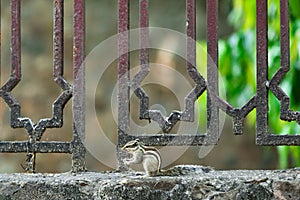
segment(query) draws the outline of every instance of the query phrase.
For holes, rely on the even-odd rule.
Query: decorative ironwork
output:
[[[74,0],[74,88],[63,78],[63,48],[63,31],[64,5],[63,0],[53,0],[54,4],[53,51],[53,72],[54,80],[62,90],[62,92],[52,105],[52,118],[40,119],[38,123],[35,123],[29,118],[21,116],[21,105],[15,97],[11,93],[21,80],[21,50],[20,15],[20,0],[12,0],[11,3],[11,73],[10,77],[0,90],[0,94],[10,109],[10,124],[12,128],[24,128],[27,132],[29,140],[17,142],[11,141],[0,141],[0,152],[23,152],[27,153],[26,165],[23,169],[28,172],[35,172],[35,163],[36,153],[68,153],[72,154],[73,167],[72,171],[82,171],[85,169],[84,158],[84,150],[81,140],[84,133],[84,129],[82,129],[84,122],[84,93],[84,76],[83,72],[84,46],[84,0]],[[39,141],[47,128],[59,128],[63,126],[63,111],[66,104],[72,97],[74,95],[73,107],[74,127],[73,140],[70,142],[49,142]]]
[[[188,74],[194,83],[194,87],[185,98],[184,109],[180,111],[173,111],[166,117],[158,110],[149,109],[149,97],[140,85],[150,71],[148,46],[149,40],[149,23],[148,0],[139,0],[140,12],[140,68],[136,75],[131,79],[129,75],[130,66],[129,41],[129,6],[130,0],[118,0],[118,12],[119,16],[118,27],[119,36],[118,43],[119,58],[118,63],[118,149],[127,142],[138,137],[146,145],[213,145],[217,143],[219,138],[219,110],[221,110],[233,119],[233,133],[241,136],[244,122],[247,115],[255,108],[257,117],[256,142],[260,145],[300,145],[300,134],[288,135],[271,134],[268,127],[268,94],[269,90],[280,102],[280,120],[295,121],[300,125],[300,112],[291,110],[289,96],[280,88],[280,83],[290,68],[289,8],[287,0],[280,0],[280,28],[281,66],[269,81],[268,76],[268,36],[267,0],[257,0],[256,6],[257,34],[257,93],[246,103],[240,108],[236,108],[219,96],[218,70],[218,0],[207,0],[207,80],[199,73],[196,66],[196,1],[192,0],[186,0],[186,18],[187,22],[186,35],[186,53],[187,61],[186,66]],[[67,153],[72,154],[72,171],[77,172],[85,170],[85,149],[83,143],[85,128],[85,71],[84,67],[85,23],[85,13],[84,0],[74,0],[74,13],[73,18],[74,22],[73,55],[73,74],[74,84],[72,85],[66,81],[63,75],[64,71],[63,55],[64,17],[64,0],[53,0],[54,11],[53,44],[53,79],[63,91],[53,103],[52,108],[52,118],[40,119],[36,124],[29,118],[21,116],[21,105],[11,93],[21,80],[21,57],[20,0],[11,0],[11,76],[0,89],[0,95],[8,106],[10,110],[10,127],[15,128],[24,128],[28,133],[28,141],[0,141],[0,152],[18,153],[22,152],[27,153],[25,170],[29,172],[35,172],[35,165],[36,153]],[[178,121],[190,122],[194,121],[195,111],[194,102],[206,91],[207,95],[207,134],[173,134],[172,129]],[[135,135],[130,132],[129,126],[130,90],[139,98],[139,117],[159,124],[163,134],[149,135]],[[40,141],[47,128],[59,128],[63,126],[63,111],[66,104],[73,97],[73,139],[69,142]],[[118,156],[120,168],[124,167],[122,161],[122,152],[118,150]]]
[[[271,91],[280,102],[280,119],[287,121],[295,121],[300,125],[300,115],[299,111],[294,111],[290,110],[290,100],[286,93],[280,88],[279,84],[290,69],[290,55],[289,10],[289,5],[287,0],[280,0],[280,53],[280,68],[270,80],[268,80],[268,39],[267,32],[268,28],[267,11],[267,1],[259,0],[257,2],[257,95],[256,99],[257,121],[257,144],[264,145],[300,145],[300,135],[298,134],[281,135],[269,133],[268,126],[268,91]]]
[[[179,121],[193,122],[194,118],[194,106],[195,102],[202,93],[209,88],[211,93],[218,94],[218,82],[217,84],[218,75],[216,66],[218,62],[217,41],[217,0],[213,0],[207,1],[207,10],[208,14],[207,21],[209,25],[208,32],[210,31],[214,34],[209,34],[208,43],[208,55],[212,56],[213,60],[208,56],[208,67],[207,69],[209,77],[207,83],[196,68],[196,46],[195,42],[196,36],[196,9],[194,0],[186,0],[187,26],[187,38],[186,42],[187,52],[187,70],[189,75],[195,83],[194,88],[189,93],[185,99],[184,111],[174,111],[167,117],[162,114],[159,110],[149,110],[149,98],[145,91],[141,88],[140,84],[150,71],[149,66],[148,37],[148,0],[140,0],[140,60],[141,64],[139,72],[130,81],[129,72],[129,36],[127,31],[129,30],[129,0],[119,0],[119,71],[118,122],[118,133],[119,139],[118,143],[119,147],[123,145],[127,142],[137,137],[147,145],[209,145],[216,144],[218,140],[219,130],[219,122],[218,118],[219,112],[215,95],[208,95],[208,107],[207,112],[208,118],[214,120],[208,120],[207,127],[207,134],[195,134],[191,135],[183,134],[174,134],[170,133],[174,125]],[[136,136],[133,134],[129,133],[129,90],[133,90],[140,102],[140,119],[144,119],[157,122],[162,130],[166,134]],[[124,166],[122,160],[122,152],[118,150],[119,166],[121,170]]]
[[[254,108],[257,108],[257,144],[262,145],[300,145],[300,135],[284,135],[270,134],[268,127],[268,91],[270,90],[280,102],[281,106],[281,114],[280,118],[283,120],[300,122],[300,115],[298,111],[291,111],[289,98],[279,86],[280,82],[289,70],[289,14],[288,1],[280,0],[281,14],[281,67],[272,78],[268,80],[268,68],[267,57],[268,53],[267,38],[267,2],[264,0],[257,0],[257,93],[244,105],[240,108],[236,108],[220,97],[218,93],[219,88],[218,83],[218,32],[217,28],[218,4],[218,0],[207,0],[207,52],[208,56],[207,63],[207,79],[206,81],[196,69],[196,51],[195,44],[191,41],[196,40],[195,29],[196,25],[195,12],[195,0],[186,0],[187,26],[186,34],[187,36],[187,61],[187,70],[189,75],[195,83],[195,86],[185,99],[185,106],[183,111],[177,111],[173,112],[167,117],[157,110],[149,110],[149,97],[140,85],[143,80],[150,71],[149,65],[148,38],[148,0],[140,0],[140,59],[141,63],[139,72],[130,80],[129,73],[130,66],[129,61],[129,36],[127,32],[129,29],[129,0],[119,0],[119,93],[119,125],[118,129],[119,139],[119,145],[123,145],[130,140],[138,138],[148,145],[209,145],[216,144],[218,140],[219,126],[219,108],[232,118],[233,122],[233,133],[236,135],[241,135],[245,118]],[[179,121],[186,121],[190,122],[194,120],[194,103],[205,90],[207,91],[207,132],[205,135],[197,134],[193,135],[183,134],[172,134],[171,131],[173,126]],[[140,119],[152,120],[158,123],[164,134],[148,135],[135,135],[129,132],[129,109],[130,105],[129,94],[129,90],[133,90],[140,102]],[[121,167],[123,161],[119,158]]]

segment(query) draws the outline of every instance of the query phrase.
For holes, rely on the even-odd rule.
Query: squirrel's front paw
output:
[[[129,166],[131,163],[129,159],[124,159],[123,161],[125,165]]]

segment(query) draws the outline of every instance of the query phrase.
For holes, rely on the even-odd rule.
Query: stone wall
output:
[[[300,168],[285,170],[245,170],[223,171],[217,171],[210,168],[199,166],[184,165],[175,167],[176,171],[181,173],[171,176],[145,177],[143,173],[133,171],[124,173],[116,172],[102,172],[104,173],[89,172],[78,174],[65,173],[59,174],[0,174],[0,200],[5,199],[48,199],[141,199],[223,199],[260,199],[300,199]]]

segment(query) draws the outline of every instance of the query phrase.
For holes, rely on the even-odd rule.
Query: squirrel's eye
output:
[[[130,146],[134,147],[138,146],[138,143],[136,142],[134,143]]]

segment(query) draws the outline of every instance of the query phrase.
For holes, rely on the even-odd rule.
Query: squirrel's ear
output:
[[[140,139],[138,138],[134,140],[137,142],[140,142]]]

